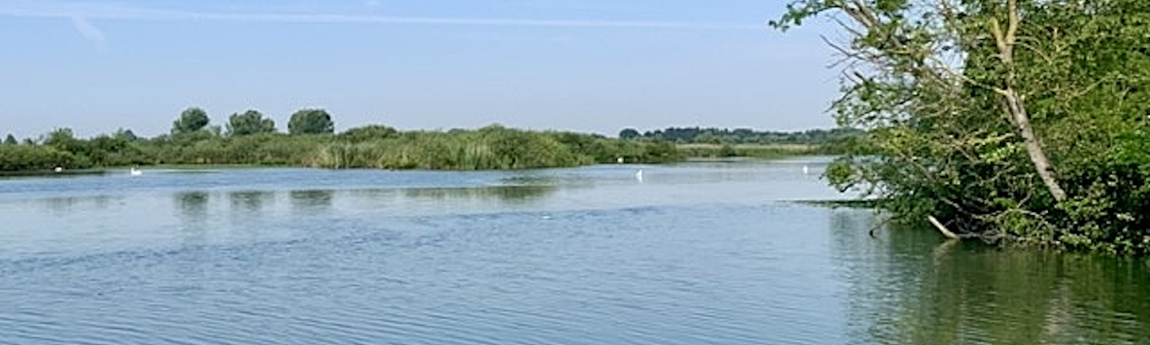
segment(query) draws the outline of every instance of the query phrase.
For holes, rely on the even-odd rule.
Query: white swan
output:
[[[138,176],[142,175],[143,171],[137,168],[133,167],[131,168],[130,169],[130,175],[133,176]]]
[[[635,178],[640,182],[643,182],[643,170],[639,169],[635,174]]]

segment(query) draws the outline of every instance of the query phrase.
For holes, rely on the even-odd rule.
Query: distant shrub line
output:
[[[829,153],[859,135],[851,130],[818,130],[790,133],[688,128],[670,128],[642,134],[633,129],[624,129],[616,139],[594,134],[553,131],[529,131],[493,125],[473,130],[456,129],[445,131],[400,131],[384,125],[368,125],[336,133],[332,117],[325,109],[303,108],[290,115],[287,134],[276,131],[275,121],[254,109],[231,114],[223,125],[212,125],[206,110],[189,106],[173,121],[170,133],[151,138],[140,138],[127,129],[87,139],[77,138],[69,128],[58,129],[37,139],[18,140],[10,134],[0,143],[0,172],[26,172],[139,165],[262,165],[346,168],[464,170],[521,169],[576,166],[603,163],[662,163],[680,161],[687,157],[769,157]]]
[[[260,133],[230,136],[205,128],[146,139],[138,138],[126,131],[84,139],[76,138],[69,129],[56,130],[37,142],[0,144],[0,171],[20,171],[51,170],[55,168],[78,169],[118,166],[170,164],[178,165],[221,164],[300,166],[328,168],[429,169],[458,170],[522,169],[573,166],[617,162],[620,157],[627,163],[661,163],[679,161],[685,158],[675,145],[661,141],[628,141],[596,135],[565,132],[518,130],[495,125],[475,130],[421,131],[401,132],[386,126],[374,125],[352,129],[338,134],[304,134]]]

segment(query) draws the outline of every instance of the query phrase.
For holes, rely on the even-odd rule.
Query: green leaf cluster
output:
[[[248,110],[242,113],[236,113],[229,116],[227,127],[227,135],[232,137],[268,133],[274,133],[276,129],[274,120],[264,117],[262,113],[256,110]]]
[[[190,107],[182,112],[179,118],[173,122],[171,134],[175,135],[195,132],[201,130],[209,124],[210,120],[207,114],[203,109],[196,107]]]
[[[294,135],[305,134],[330,134],[334,133],[334,123],[330,115],[326,110],[320,109],[301,109],[293,114],[290,118],[288,126],[289,133]]]

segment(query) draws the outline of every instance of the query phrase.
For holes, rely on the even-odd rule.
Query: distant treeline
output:
[[[206,114],[198,108],[189,108],[173,124],[171,133],[151,138],[140,138],[128,129],[89,138],[77,138],[71,129],[58,129],[39,138],[20,141],[9,135],[0,146],[0,171],[37,171],[56,169],[82,169],[119,166],[173,164],[222,164],[303,166],[329,168],[425,169],[472,170],[562,167],[623,161],[631,163],[657,163],[678,161],[683,158],[675,145],[664,141],[639,142],[615,139],[599,135],[551,131],[527,131],[494,125],[474,130],[424,131],[400,131],[384,125],[369,125],[335,133],[331,116],[321,109],[304,109],[293,115],[287,133],[277,132],[274,121],[253,110],[231,115],[224,128],[212,126]]]
[[[786,144],[809,145],[826,145],[856,137],[862,134],[860,130],[846,128],[826,129],[817,129],[793,132],[759,131],[743,128],[736,129],[687,127],[671,127],[664,129],[642,132],[632,128],[624,129],[619,133],[619,138],[630,140],[663,140],[678,143],[715,144]]]
[[[278,132],[274,121],[255,110],[232,114],[223,126],[213,125],[203,109],[192,107],[181,113],[172,124],[170,133],[146,139],[124,129],[90,138],[77,138],[71,129],[61,128],[35,139],[18,140],[9,134],[0,145],[0,172],[47,171],[59,168],[71,170],[123,166],[166,165],[267,165],[348,168],[474,170],[564,167],[603,163],[659,163],[679,161],[687,157],[722,157],[737,156],[770,157],[785,155],[828,153],[833,138],[850,136],[853,132],[837,130],[817,130],[798,133],[757,132],[748,130],[674,128],[641,134],[626,129],[619,139],[600,135],[554,131],[529,131],[493,125],[477,129],[455,129],[444,131],[400,131],[384,125],[367,125],[336,133],[331,115],[322,109],[302,109],[291,115],[287,133]]]

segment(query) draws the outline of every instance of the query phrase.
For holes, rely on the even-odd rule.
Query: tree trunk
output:
[[[1016,41],[1016,35],[1020,22],[1017,0],[1008,0],[1008,24],[1007,31],[1003,33],[997,20],[991,21],[991,29],[997,44],[1000,58],[1009,71],[1004,82],[1004,88],[994,90],[1004,97],[1013,122],[1024,139],[1026,149],[1030,159],[1042,181],[1056,201],[1061,202],[1066,199],[1066,194],[1055,177],[1051,164],[1031,126],[1024,102],[1014,88],[1016,76],[1014,71],[1013,48]]]
[[[1066,199],[1066,194],[1057,181],[1054,176],[1051,164],[1033,130],[1030,124],[1028,115],[1021,101],[1017,95],[1012,89],[1008,89],[1004,96],[1013,116],[1015,124],[1023,137],[1028,155],[1042,181],[1056,201],[1061,202]]]

